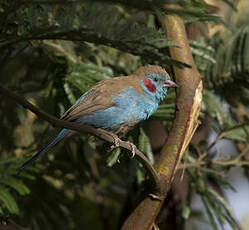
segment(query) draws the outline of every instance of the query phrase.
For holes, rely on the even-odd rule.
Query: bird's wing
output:
[[[65,114],[60,118],[67,121],[72,121],[78,118],[83,115],[89,114],[96,111],[109,108],[115,106],[115,105],[112,99],[113,95],[117,95],[118,94],[126,87],[130,86],[130,82],[129,77],[118,77],[110,79],[104,80],[100,82],[93,87],[79,99],[79,101],[65,112]]]

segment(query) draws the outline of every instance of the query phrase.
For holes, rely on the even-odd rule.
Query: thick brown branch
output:
[[[30,103],[22,97],[13,92],[8,89],[3,87],[0,84],[0,94],[1,94],[13,100],[17,103],[21,105],[25,108],[28,109],[34,113],[42,119],[47,121],[51,124],[56,127],[66,128],[68,129],[77,131],[81,133],[84,132],[84,133],[88,133],[101,139],[114,144],[115,141],[111,134],[108,134],[108,132],[100,130],[90,126],[81,124],[79,123],[71,122],[67,122],[59,119],[41,110],[35,106]],[[149,161],[144,155],[143,153],[136,148],[134,150],[133,148],[129,142],[124,142],[126,141],[119,140],[119,146],[130,151],[136,150],[135,151],[135,157],[145,168],[148,172],[152,180],[155,185],[156,190],[160,190],[160,181],[157,173],[150,162]]]
[[[198,117],[202,100],[202,83],[200,75],[197,70],[190,50],[184,24],[181,18],[176,15],[166,15],[161,20],[167,34],[167,38],[178,45],[178,47],[170,47],[171,57],[178,61],[186,63],[193,67],[181,69],[174,67],[176,81],[179,86],[177,101],[177,108],[176,117],[174,123],[167,140],[161,152],[156,165],[156,169],[161,178],[165,178],[161,185],[162,188],[160,196],[161,200],[154,200],[149,197],[145,198],[137,207],[124,223],[121,230],[151,230],[156,220],[156,218],[162,206],[182,156],[194,133],[198,124]]]

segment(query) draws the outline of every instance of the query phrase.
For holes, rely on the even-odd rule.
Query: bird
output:
[[[132,129],[140,121],[148,119],[156,110],[160,102],[166,97],[169,88],[179,86],[171,80],[169,75],[164,68],[157,65],[147,65],[139,68],[132,74],[128,76],[113,77],[113,78],[103,80],[99,82],[80,97],[78,99],[73,106],[68,109],[60,119],[66,121],[89,125],[115,134],[120,136]],[[27,161],[19,168],[19,172],[36,161],[41,156],[48,151],[66,136],[73,131],[65,128],[64,127],[52,141]]]

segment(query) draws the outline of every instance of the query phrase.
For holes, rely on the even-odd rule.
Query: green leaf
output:
[[[69,100],[71,104],[74,104],[76,101],[76,99],[71,89],[72,88],[70,88],[68,83],[65,83],[64,86],[65,93],[66,93]]]
[[[248,123],[244,123],[244,124],[237,125],[230,128],[229,129],[222,132],[223,137],[229,139],[237,141],[245,142],[247,143],[248,141],[249,127]]]
[[[16,190],[20,195],[26,195],[30,193],[30,191],[28,187],[21,181],[13,178],[14,177],[10,177],[2,179],[1,178],[1,183],[7,185],[12,188]]]
[[[76,63],[72,63],[70,67],[71,67],[67,77],[66,80],[72,84],[82,92],[80,93],[82,93],[86,92],[89,88],[90,87],[94,85],[99,81],[110,78],[112,75],[112,71],[110,68],[106,67],[100,67],[91,63],[88,63],[78,62]],[[65,90],[66,90],[67,95],[70,96],[70,101],[73,101],[72,93],[69,87],[66,86]]]
[[[223,226],[225,224],[226,220],[225,215],[222,211],[222,208],[220,204],[216,202],[216,199],[214,197],[206,196],[206,198],[215,215],[217,221],[219,222],[220,226]]]
[[[24,172],[23,173],[22,171],[21,176],[30,180],[35,180],[36,178],[36,177],[28,173]]]
[[[152,116],[157,117],[159,117],[166,120],[173,120],[175,112],[175,104],[167,103],[159,105],[158,109],[156,111]],[[173,94],[172,96],[174,97],[175,95]],[[169,99],[169,97],[166,98]]]
[[[144,170],[143,166],[139,163],[139,166],[136,171],[136,176],[137,182],[140,186],[144,181],[145,179]]]
[[[222,130],[233,125],[233,122],[229,113],[225,108],[224,105],[217,95],[216,95],[212,92],[208,90],[204,90],[203,99],[203,107],[211,117],[217,119],[218,122]]]
[[[107,166],[110,167],[111,167],[118,162],[119,157],[121,152],[121,149],[119,148],[115,148],[111,153],[111,154],[107,159]]]
[[[17,204],[15,200],[8,190],[1,186],[0,187],[0,200],[1,200],[3,204],[3,208],[4,206],[10,213],[15,214],[19,214],[20,212]]]
[[[237,11],[237,9],[234,1],[226,0],[221,0],[224,2],[228,5],[234,10]]]
[[[192,47],[191,50],[191,52],[195,55],[199,56],[201,58],[205,59],[205,60],[210,62],[214,64],[216,64],[216,60],[210,55],[201,50],[197,49]]]
[[[202,196],[201,198],[202,200],[206,211],[211,224],[214,230],[219,230],[218,226],[216,222],[213,214],[209,206],[210,205],[206,198]]]
[[[0,165],[2,165],[13,162],[16,162],[17,158],[16,160],[16,157],[9,157],[5,159],[3,159],[1,160]]]
[[[212,188],[210,187],[207,188],[208,193],[214,197],[215,197],[215,198],[224,208],[230,215],[232,215],[232,211],[230,206],[226,200],[218,193]]]
[[[183,207],[182,213],[182,217],[185,219],[189,219],[189,218],[191,211],[190,207],[186,205]]]
[[[143,152],[148,158],[151,163],[154,164],[154,155],[153,155],[151,147],[149,138],[148,137],[145,133],[143,129],[140,126],[140,131],[139,142],[138,147],[139,145],[139,150]]]

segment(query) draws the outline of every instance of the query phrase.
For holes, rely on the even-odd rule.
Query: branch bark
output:
[[[41,110],[27,101],[27,100],[8,89],[3,87],[0,84],[0,94],[9,98],[13,100],[17,103],[21,105],[25,108],[28,109],[34,113],[39,117],[44,120],[45,120],[51,124],[56,127],[66,128],[68,129],[77,131],[81,133],[88,133],[110,143],[115,144],[115,141],[113,137],[115,135],[103,130],[94,128],[94,127],[74,122],[67,122],[59,119]],[[119,138],[119,146],[132,152],[135,151],[135,157],[144,167],[148,172],[151,179],[154,185],[155,193],[160,190],[160,179],[157,173],[149,161],[142,152],[132,146],[131,143],[123,141]]]
[[[24,228],[18,225],[13,221],[5,217],[0,216],[0,230],[29,230],[26,228]]]
[[[160,156],[156,164],[156,170],[162,179],[160,199],[155,200],[148,196],[140,202],[140,203],[133,212],[127,219],[123,225],[121,230],[149,230],[153,228],[158,214],[165,199],[182,156],[192,137],[198,125],[198,117],[201,106],[202,98],[202,82],[201,77],[196,67],[190,50],[183,20],[178,15],[165,15],[161,21],[167,35],[167,38],[177,44],[178,44],[178,47],[169,47],[170,51],[171,57],[178,61],[189,64],[192,68],[188,68],[180,69],[174,66],[174,70],[177,84],[179,85],[179,89],[177,99],[177,108],[176,117],[173,126],[166,142],[160,154]]]

